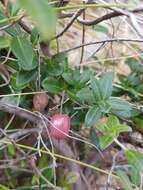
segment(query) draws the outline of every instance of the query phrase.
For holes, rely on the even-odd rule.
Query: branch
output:
[[[40,115],[39,117],[38,114],[34,113],[22,108],[9,104],[6,103],[2,101],[0,103],[0,110],[4,112],[9,112],[7,113],[13,114],[20,117],[28,120],[32,122],[36,123],[40,121],[41,121]]]
[[[67,31],[77,18],[77,17],[81,15],[81,14],[84,10],[85,9],[81,9],[79,10],[72,16],[71,20],[66,26],[63,30],[62,32],[61,32],[57,35],[52,38],[52,40],[60,37]]]
[[[116,17],[124,15],[125,16],[130,16],[128,14],[124,14],[124,12],[119,12],[115,11],[113,12],[112,12],[108,14],[104,15],[101,17],[95,20],[91,21],[90,21],[79,19],[76,20],[81,24],[89,26],[98,24],[103,21]],[[128,12],[135,13],[143,12],[143,8],[142,7],[140,8],[135,9],[131,11]]]
[[[119,38],[117,38],[113,39],[115,38],[111,39],[108,39],[99,41],[95,41],[79,45],[69,49],[65,50],[59,53],[66,53],[77,49],[82,47],[87,46],[98,44],[102,44],[112,42],[131,42],[135,43],[135,42],[139,43],[143,43],[143,40],[139,39],[128,39],[124,38],[126,39],[122,38],[117,39]]]

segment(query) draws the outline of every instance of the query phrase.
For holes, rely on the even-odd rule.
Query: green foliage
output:
[[[142,173],[143,171],[143,163],[142,165],[143,161],[143,154],[138,152],[139,151],[132,150],[128,150],[130,149],[126,150],[125,154],[129,164],[130,164],[135,168]]]
[[[4,37],[0,36],[0,49],[4,48],[8,48],[10,45],[10,41],[11,43],[10,39],[9,39],[6,37]]]
[[[100,109],[101,108],[99,108],[96,106],[92,107],[88,110],[88,111],[85,118],[85,123],[87,127],[91,126],[97,123],[97,122],[101,117],[102,113]]]
[[[108,71],[108,65],[113,65],[113,61],[106,62],[103,69],[103,62],[95,54],[91,57],[101,65],[97,69],[85,66],[79,67],[71,67],[68,61],[68,54],[64,53],[54,53],[52,44],[57,44],[52,39],[55,33],[57,18],[55,10],[51,5],[52,1],[42,0],[18,0],[14,2],[9,0],[6,10],[0,1],[0,28],[5,27],[0,33],[0,58],[1,64],[5,64],[6,71],[8,76],[0,70],[0,83],[4,82],[2,77],[10,78],[10,82],[5,86],[0,88],[1,98],[3,94],[27,93],[29,95],[13,96],[6,96],[0,99],[11,106],[19,106],[32,112],[33,108],[33,101],[34,97],[33,93],[37,91],[47,91],[49,98],[49,102],[47,108],[42,112],[50,117],[52,114],[62,112],[68,114],[71,118],[72,131],[76,133],[77,137],[83,127],[87,127],[90,133],[86,140],[93,144],[93,147],[88,148],[89,152],[95,146],[101,151],[109,147],[113,142],[117,143],[117,138],[126,133],[130,133],[133,131],[129,125],[135,127],[142,131],[143,126],[142,115],[143,110],[142,103],[143,86],[142,82],[143,76],[143,72],[142,57],[133,58],[129,58],[124,62],[129,66],[131,71],[128,76],[120,75],[117,71],[115,79],[113,71]],[[30,168],[29,163],[25,159],[17,163],[16,168],[20,167],[22,171],[18,171],[7,168],[3,170],[4,179],[7,179],[6,183],[0,186],[0,190],[7,190],[11,189],[22,190],[34,190],[33,186],[40,184],[39,190],[44,190],[45,180],[33,173],[21,179],[23,173],[22,169],[27,169],[25,172]],[[128,166],[127,170],[113,170],[119,176],[125,190],[130,190],[134,187],[140,185],[140,174],[143,173],[143,156],[140,152],[126,148],[124,151]],[[36,155],[35,165],[44,177],[52,183],[54,182],[54,172],[51,166],[51,158],[45,154],[40,157]],[[4,129],[5,134],[9,129],[10,131],[8,135],[22,128],[25,121],[15,116],[11,118],[11,114],[0,112],[1,126],[9,124],[11,122],[8,129]],[[58,175],[57,184],[67,190],[71,190],[73,185],[78,179],[79,173],[73,171],[65,170],[66,175]],[[23,153],[14,144],[6,145],[5,155],[1,148],[1,159],[8,157],[7,160],[15,160]],[[30,18],[31,32],[26,31],[20,22],[19,18],[23,13]],[[110,33],[109,29],[105,26],[100,24],[93,26],[93,30],[105,36]],[[74,145],[79,146],[79,154],[84,160],[87,155],[86,150],[86,145],[80,142],[79,145],[76,140]],[[32,146],[37,146],[33,137],[26,137],[26,143],[32,141]],[[45,49],[48,48],[51,54],[46,56],[41,47],[45,45]],[[61,164],[61,159],[57,159],[56,175],[57,173],[58,164]],[[27,151],[27,155],[35,153]],[[27,127],[32,126],[27,121]],[[8,140],[7,135],[3,138]],[[47,143],[46,137],[43,142]],[[116,149],[118,152],[118,145]]]
[[[107,122],[105,123],[97,123],[96,125],[96,129],[101,132],[102,136],[101,135],[99,139],[101,148],[104,149],[106,148],[114,142],[114,139],[118,138],[119,134],[122,132],[130,132],[133,130],[130,127],[124,124],[120,124],[120,123],[117,117],[111,115],[110,117],[109,115]]]
[[[132,186],[130,181],[128,177],[125,172],[121,171],[123,170],[118,170],[117,173],[118,177],[119,176],[124,188],[126,189],[124,190],[132,190]]]
[[[44,79],[42,83],[43,88],[49,92],[54,93],[56,93],[61,92],[63,88],[62,87],[61,82],[53,78],[49,77],[48,77]]]
[[[101,149],[100,145],[99,138],[97,135],[97,133],[95,129],[96,128],[91,128],[90,133],[90,139],[91,143],[95,145],[98,149]]]
[[[16,76],[16,85],[18,86],[22,86],[28,84],[35,78],[36,78],[37,70],[26,71],[22,71],[22,70],[18,72]]]
[[[14,156],[16,151],[15,148],[16,147],[12,144],[9,144],[7,148],[8,148],[8,154],[12,156]]]
[[[132,107],[129,103],[129,102],[126,101],[119,98],[111,97],[109,101],[109,103],[111,106],[111,112],[119,117],[123,118],[127,118],[131,117],[131,113]]]
[[[4,186],[0,184],[0,190],[11,190],[5,186]]]
[[[42,37],[46,40],[50,39],[53,33],[54,33],[56,21],[56,14],[53,8],[48,5],[48,1],[44,0],[25,0],[18,0],[19,5],[24,9],[25,9],[26,13],[35,21],[37,28],[41,33]]]
[[[132,71],[135,72],[139,73],[143,73],[143,66],[140,62],[140,61],[134,58],[128,58],[126,61],[126,62],[129,66]]]
[[[38,66],[37,65],[38,62],[35,60],[33,51],[32,46],[28,40],[26,38],[22,37],[17,37],[13,38],[11,46],[12,51],[14,54],[18,59],[18,61],[19,67],[23,69],[24,70],[28,70],[28,71],[33,69]]]

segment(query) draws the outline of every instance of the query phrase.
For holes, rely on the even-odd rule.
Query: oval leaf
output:
[[[43,88],[48,91],[52,93],[57,93],[61,91],[62,91],[62,87],[61,82],[53,78],[47,77],[49,78],[44,79],[42,83]]]
[[[97,122],[100,118],[102,114],[101,110],[96,106],[92,107],[88,110],[88,111],[85,118],[85,124],[87,127],[91,127],[93,125],[97,123]]]
[[[13,53],[18,59],[18,63],[20,67],[24,70],[30,70],[34,69],[37,65],[37,60],[36,62],[35,57],[33,60],[34,54],[33,56],[33,51],[31,43],[25,38],[21,37],[15,37],[15,39],[14,37],[12,41],[11,48]]]

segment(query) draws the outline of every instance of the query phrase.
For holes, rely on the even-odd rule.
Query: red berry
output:
[[[52,137],[58,140],[64,139],[66,136],[67,135],[69,134],[70,126],[70,117],[68,115],[64,114],[56,114],[52,116],[51,121],[50,129],[51,135]]]

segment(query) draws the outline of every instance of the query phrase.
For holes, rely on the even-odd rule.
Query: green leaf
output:
[[[92,144],[94,144],[99,150],[101,148],[100,145],[99,139],[97,135],[96,130],[93,128],[91,128],[90,133],[90,140]]]
[[[22,31],[18,23],[15,23],[15,25],[7,28],[3,31],[5,31],[12,36],[15,36],[16,38],[16,36],[21,34]],[[9,24],[7,17],[6,17],[2,14],[0,12],[0,27],[2,27],[8,24]],[[10,17],[9,18],[10,20]]]
[[[111,132],[114,133],[118,134],[122,132],[132,132],[132,128],[126,125],[120,124],[118,125],[117,125],[113,127],[112,126]]]
[[[107,122],[107,126],[112,127],[114,127],[120,124],[119,121],[119,120],[116,116],[110,115],[108,118]]]
[[[134,167],[131,167],[129,170],[130,176],[132,183],[136,185],[137,187],[140,183],[140,171]]]
[[[17,73],[16,81],[16,85],[21,86],[22,84],[22,86],[29,83],[31,81],[36,77],[37,71],[36,70],[26,71],[22,71],[22,70]]]
[[[90,80],[90,75],[91,77],[92,73],[90,70],[84,70],[80,75],[80,83],[83,84],[84,84]]]
[[[114,77],[113,72],[109,72],[105,74],[100,80],[101,92],[103,100],[104,99],[106,99],[110,97],[112,93],[112,85],[113,79]]]
[[[87,113],[85,119],[85,124],[87,127],[91,127],[91,126],[96,124],[99,119],[101,118],[102,114],[102,113],[98,107],[96,106],[94,106],[90,108]]]
[[[140,61],[134,58],[128,58],[126,61],[127,65],[128,64],[130,68],[133,72],[143,73],[143,66],[140,62]]]
[[[28,15],[34,20],[37,27],[37,28],[42,35],[45,40],[49,40],[51,37],[55,30],[56,22],[57,18],[55,10],[51,7],[49,5],[47,0],[18,0],[19,3],[21,7],[25,9]]]
[[[89,89],[91,88],[86,87],[84,88],[83,88],[79,91],[78,91],[76,95],[77,95],[77,96],[81,101],[83,103],[93,104],[95,102],[93,94],[91,90]]]
[[[76,94],[77,92],[73,89],[69,90],[66,90],[67,94],[72,101],[76,102],[80,102],[80,100],[78,96],[76,96]]]
[[[9,47],[10,45],[11,40],[7,37],[1,36],[0,37],[0,49]]]
[[[16,151],[15,146],[12,144],[10,144],[7,146],[9,155],[14,156]]]
[[[126,118],[131,117],[131,113],[132,107],[128,102],[119,98],[113,97],[111,97],[109,101],[109,103],[111,106],[111,112],[119,117],[124,118]]]
[[[29,41],[25,38],[21,37],[17,37],[13,38],[11,46],[12,50],[12,51],[14,54],[18,59],[18,63],[20,67],[24,70],[28,70],[28,71],[33,69],[38,66],[36,59],[33,54],[32,46]]]
[[[55,62],[54,61],[52,58],[49,58],[47,61],[47,71],[50,76],[60,76],[63,72],[64,68],[59,64]]]
[[[52,93],[57,93],[63,90],[63,85],[62,87],[61,81],[57,80],[53,78],[48,77],[46,78],[42,81],[42,85],[44,89]]]
[[[121,170],[118,170],[117,173],[118,177],[119,176],[123,186],[125,190],[133,190],[131,183],[128,176],[127,177],[126,173]]]
[[[114,142],[114,138],[118,137],[117,136],[112,134],[109,134],[99,137],[100,145],[101,149],[103,150],[113,143]]]
[[[11,190],[9,188],[5,186],[0,184],[0,190]]]
[[[31,43],[34,45],[36,45],[38,43],[39,35],[37,28],[33,28],[31,32],[30,39]]]
[[[100,24],[96,25],[93,25],[93,30],[95,30],[97,32],[106,33],[104,34],[108,33],[108,28],[102,25],[98,25]]]
[[[67,72],[64,72],[62,76],[64,79],[68,84],[73,86],[76,87],[80,85],[80,78],[81,76],[79,70],[71,70]]]
[[[124,124],[120,124],[118,118],[114,116],[109,116],[107,123],[109,133],[113,133],[118,134],[122,132],[131,132],[132,130],[132,128]]]
[[[36,189],[29,187],[31,186],[24,186],[16,188],[16,190],[34,190]]]
[[[75,82],[73,78],[73,73],[71,72],[66,72],[62,74],[63,79],[70,85],[73,85],[74,87],[75,83]]]
[[[109,146],[109,145],[113,143],[115,137],[116,138],[117,138],[121,132],[130,132],[133,130],[130,127],[124,124],[120,124],[118,118],[114,116],[110,115],[112,116],[109,116],[107,122],[105,123],[98,123],[97,122],[96,127],[102,134],[99,139],[100,139],[100,145],[102,149],[104,149]]]
[[[129,164],[134,165],[132,166],[136,168],[136,169],[142,173],[143,173],[143,154],[134,150],[126,150],[125,155],[127,159]]]
[[[4,97],[0,100],[8,104],[10,104],[16,106],[17,105],[19,101],[19,97],[17,96],[11,96],[7,97]]]
[[[91,77],[91,87],[93,91],[95,99],[95,100],[100,101],[98,100],[102,100],[101,87],[99,82],[95,77]]]
[[[132,107],[131,106],[126,100],[123,100],[119,98],[115,97],[111,97],[110,99],[110,103],[112,107],[112,109],[117,110],[121,110],[122,111],[126,110],[127,112],[127,110],[131,110]]]
[[[21,90],[27,87],[28,84],[21,85],[17,84],[16,79],[17,81],[17,73],[13,73],[15,74],[12,74],[10,80],[10,84],[15,91],[20,92],[20,90]]]
[[[143,119],[138,117],[134,117],[136,118],[133,118],[133,120],[137,127],[142,128],[143,130]]]

